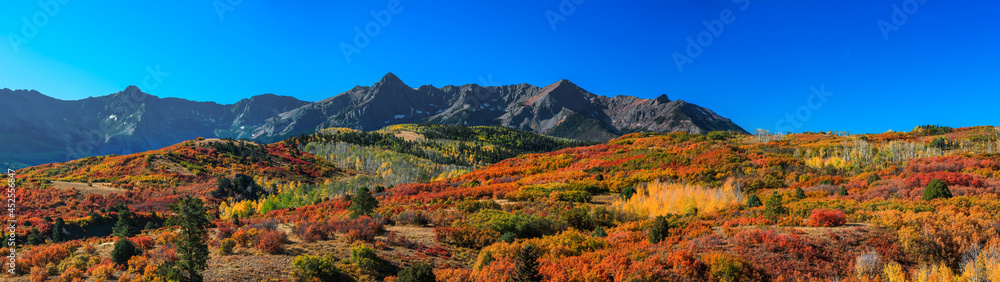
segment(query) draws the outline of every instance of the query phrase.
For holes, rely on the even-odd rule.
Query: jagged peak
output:
[[[567,79],[562,79],[560,80],[547,86],[546,87],[546,88],[551,87],[555,88],[562,87],[574,87],[578,88],[580,87]]]
[[[544,95],[552,93],[587,93],[587,91],[570,81],[566,79],[562,79],[557,82],[553,83],[542,88],[539,95]]]
[[[114,93],[110,96],[115,97],[136,97],[153,96],[147,93],[143,92],[142,92],[140,88],[134,85],[130,85],[127,87],[122,91],[115,93]]]
[[[388,72],[387,74],[383,76],[381,80],[377,83],[382,84],[401,84],[405,85],[405,83],[394,74],[392,72]]]
[[[659,103],[667,103],[671,102],[671,101],[666,94],[662,94],[653,100]]]

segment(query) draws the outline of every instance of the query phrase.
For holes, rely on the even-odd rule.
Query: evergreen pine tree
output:
[[[132,212],[126,207],[118,210],[118,220],[116,224],[113,229],[113,234],[120,237],[130,237],[140,233],[134,221]]]
[[[209,216],[204,207],[201,198],[187,197],[182,199],[177,203],[170,206],[171,210],[178,215],[176,219],[176,223],[181,226],[180,239],[177,246],[177,252],[179,259],[173,265],[180,273],[170,273],[177,278],[184,281],[203,281],[201,273],[207,266],[207,262],[209,255],[208,247],[205,242],[207,239],[207,229],[210,223]]]
[[[368,188],[362,187],[357,189],[356,195],[352,198],[351,203],[349,210],[351,211],[350,216],[352,218],[356,218],[361,215],[371,215],[374,211],[374,209],[378,206],[378,202],[376,198],[372,196],[372,195]]]
[[[65,223],[62,217],[59,217],[55,219],[55,221],[53,227],[52,241],[55,242],[61,242],[64,240],[63,231]]]
[[[665,239],[669,234],[669,224],[664,216],[657,216],[653,221],[652,225],[649,229],[647,236],[650,243],[656,244]]]
[[[847,196],[848,194],[848,192],[845,186],[841,186],[838,191],[837,194],[839,196]]]
[[[538,264],[537,260],[540,256],[537,248],[530,244],[527,244],[518,251],[515,263],[515,271],[513,281],[523,282],[534,281],[541,281],[542,276],[540,274],[538,270]]]
[[[762,206],[763,204],[760,199],[756,194],[754,194],[749,197],[747,201],[747,206],[751,208]]]
[[[932,179],[929,183],[923,192],[922,196],[923,200],[930,200],[940,198],[951,198],[952,196],[950,190],[944,182],[940,179]]]
[[[765,205],[765,214],[769,217],[775,217],[779,215],[784,214],[786,211],[785,207],[782,204],[782,196],[777,193],[778,192],[773,192],[768,200]]]
[[[118,241],[114,244],[114,248],[111,253],[111,258],[113,262],[119,265],[126,265],[129,260],[134,256],[139,255],[141,252],[132,241],[124,237],[119,237]]]
[[[599,226],[595,228],[592,234],[592,236],[602,238],[607,236],[607,234],[605,230],[602,226]]]
[[[27,240],[27,244],[30,245],[37,245],[45,243],[45,240],[36,227],[32,227],[29,233]]]

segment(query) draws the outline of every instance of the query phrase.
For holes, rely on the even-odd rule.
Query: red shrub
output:
[[[218,228],[218,232],[219,232],[216,238],[220,240],[229,238],[233,235],[234,231],[231,227],[227,226],[223,226]]]
[[[922,173],[918,173],[908,178],[910,185],[918,187],[926,187],[931,180],[936,179],[941,179],[949,186],[954,185],[963,186],[982,187],[986,184],[982,179],[976,178],[971,175],[963,173],[946,171],[934,171],[936,172]]]
[[[436,247],[431,247],[426,249],[423,251],[425,255],[437,257],[447,258],[450,256],[450,252],[446,249],[442,247],[438,246],[434,246]]]
[[[846,216],[844,212],[839,210],[827,209],[814,209],[811,213],[809,222],[810,226],[817,227],[830,227],[841,226],[846,223]]]
[[[301,238],[306,242],[314,242],[320,240],[324,240],[328,239],[331,232],[330,228],[325,222],[319,221],[301,221],[294,233]]]
[[[275,230],[265,230],[258,235],[255,244],[254,242],[255,247],[263,252],[271,254],[278,254],[284,252],[282,245],[284,243],[287,241],[287,235],[283,232]]]
[[[345,233],[348,240],[353,241],[361,240],[368,241],[372,241],[378,232],[382,231],[383,227],[382,223],[367,216],[362,216],[355,220],[341,221],[334,221],[330,223],[332,229]]]

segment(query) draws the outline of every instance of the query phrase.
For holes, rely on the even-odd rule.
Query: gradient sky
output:
[[[360,85],[371,85],[390,70],[413,87],[425,84],[440,86],[472,83],[491,85],[527,83],[543,86],[565,78],[596,94],[654,97],[661,93],[707,107],[750,130],[883,132],[887,130],[908,130],[921,123],[960,126],[1000,124],[1000,24],[995,17],[1000,7],[996,1],[879,0],[763,1],[754,0],[602,1],[562,0],[502,1],[403,1],[384,27],[371,14],[387,9],[392,1],[215,1],[70,1],[53,8],[40,6],[37,1],[4,1],[0,16],[0,88],[33,89],[60,99],[77,99],[110,94],[135,84],[152,95],[229,103],[257,94],[273,93],[315,102]],[[727,10],[727,20],[718,36],[701,37],[708,44],[680,70],[675,62],[674,53],[687,55],[688,37],[695,39]],[[381,30],[347,62],[341,44],[355,44],[356,28],[363,29],[371,22]],[[886,38],[877,23],[882,19],[896,28]],[[162,80],[145,79],[158,65]],[[812,88],[828,91],[821,99],[812,98]]]

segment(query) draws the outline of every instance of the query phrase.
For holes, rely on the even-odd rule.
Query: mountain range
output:
[[[248,139],[260,142],[275,142],[291,136],[312,133],[324,128],[343,127],[369,131],[395,124],[415,123],[484,125],[500,125],[560,137],[583,140],[605,141],[627,133],[644,131],[705,133],[716,130],[746,132],[736,124],[708,109],[680,100],[671,101],[665,94],[653,99],[624,96],[607,97],[591,93],[566,79],[543,87],[524,84],[486,87],[473,84],[437,88],[428,84],[413,89],[393,74],[389,73],[372,86],[357,86],[346,92],[318,102],[305,102],[292,97],[269,94],[255,96],[227,105],[210,102],[199,102],[176,98],[160,98],[143,92],[135,85],[110,95],[69,101],[56,99],[32,90],[0,89],[0,100],[8,111],[0,124],[0,161],[14,167],[69,160],[95,155],[126,154],[160,148],[197,137]]]

